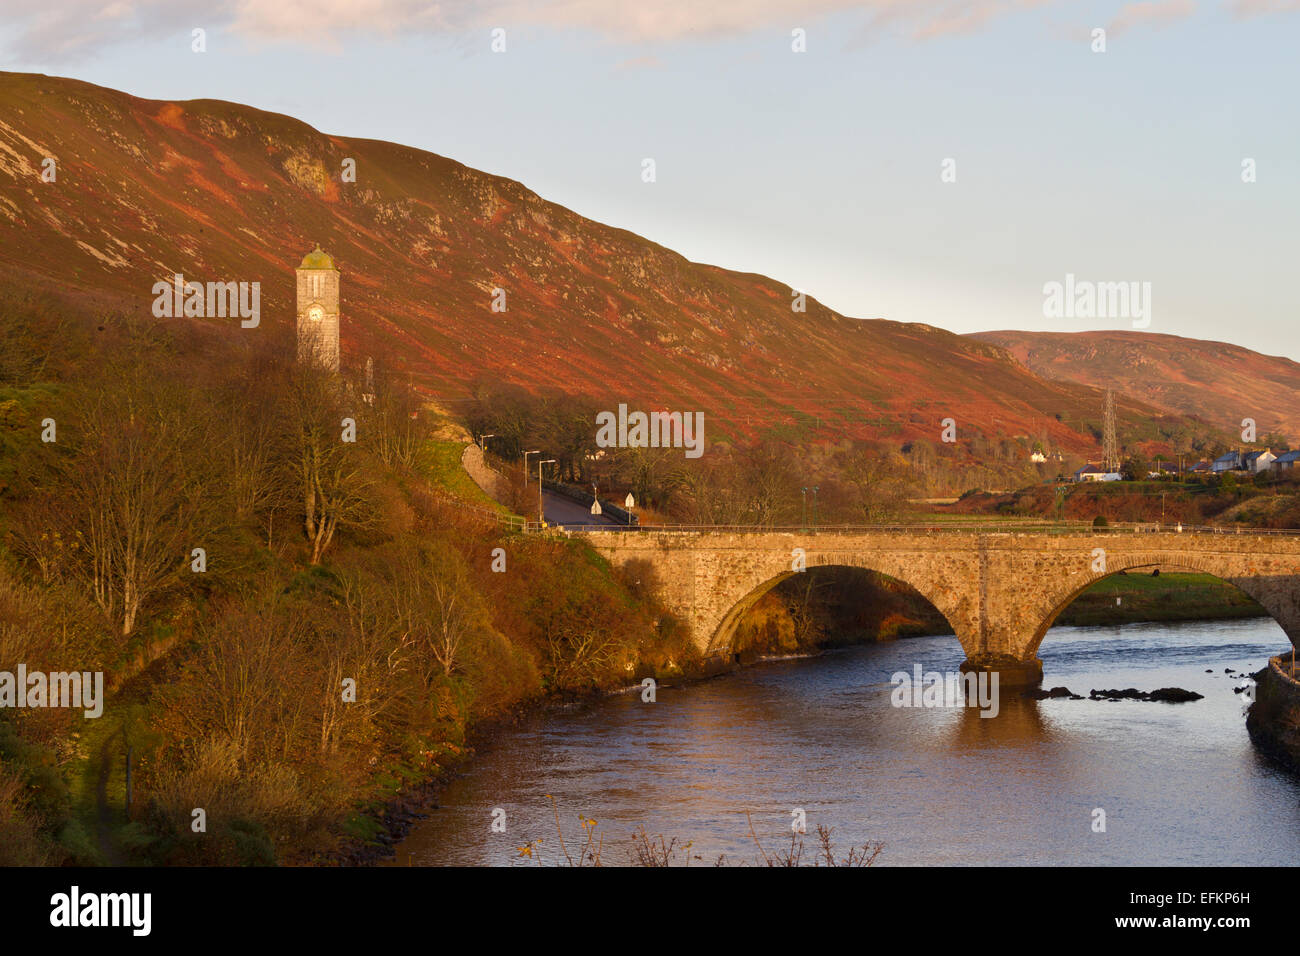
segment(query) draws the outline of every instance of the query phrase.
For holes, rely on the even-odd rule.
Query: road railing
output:
[[[938,535],[975,534],[1033,534],[1092,535],[1151,534],[1300,536],[1300,530],[1176,525],[1149,523],[1115,524],[1097,528],[1088,522],[1040,523],[932,524],[823,525],[816,528],[794,525],[661,524],[619,525],[548,524],[544,528],[531,521],[528,530],[547,530],[574,533],[682,533],[831,535],[881,533]]]

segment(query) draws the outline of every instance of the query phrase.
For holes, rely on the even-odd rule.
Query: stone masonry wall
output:
[[[653,569],[660,596],[673,611],[690,623],[697,646],[706,654],[726,654],[737,620],[763,593],[793,573],[794,549],[804,549],[807,567],[845,565],[875,570],[910,584],[945,615],[970,659],[999,656],[1034,662],[1040,642],[1057,615],[1088,585],[1119,570],[1151,566],[1174,567],[1210,573],[1229,581],[1260,603],[1281,625],[1293,642],[1300,640],[1300,537],[1241,534],[1136,533],[1119,530],[1089,534],[1043,534],[934,532],[809,533],[605,532],[588,535],[589,543],[616,565],[638,562]]]

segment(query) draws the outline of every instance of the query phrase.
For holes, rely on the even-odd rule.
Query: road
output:
[[[549,524],[609,526],[622,524],[603,515],[591,515],[588,507],[550,491],[543,491],[545,521]]]

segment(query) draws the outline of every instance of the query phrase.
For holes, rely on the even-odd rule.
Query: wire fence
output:
[[[491,522],[512,531],[521,531],[536,530],[537,522],[530,522],[520,516],[469,503],[463,499],[430,487],[425,493],[443,507],[451,508],[457,512]]]

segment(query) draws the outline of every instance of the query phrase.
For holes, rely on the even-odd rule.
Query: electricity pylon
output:
[[[1105,392],[1103,432],[1103,452],[1104,466],[1108,472],[1118,471],[1119,466],[1113,391],[1109,388]]]

